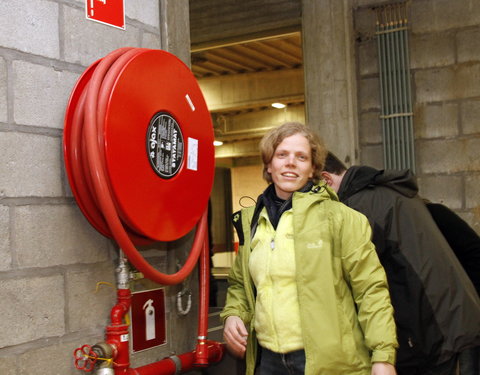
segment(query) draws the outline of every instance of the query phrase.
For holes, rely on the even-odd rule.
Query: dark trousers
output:
[[[305,367],[305,354],[304,350],[299,350],[284,354],[276,353],[264,348],[262,348],[260,365],[256,374],[263,375],[304,375]]]
[[[455,375],[458,358],[458,356],[456,355],[449,360],[440,364],[435,365],[431,366],[427,366],[423,368],[418,367],[412,368],[407,368],[397,367],[397,374],[400,375]]]
[[[466,350],[460,353],[459,358],[460,375],[480,375],[480,347],[475,347]]]

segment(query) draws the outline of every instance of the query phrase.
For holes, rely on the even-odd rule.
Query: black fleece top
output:
[[[272,226],[276,229],[282,214],[292,208],[292,201],[291,197],[287,200],[283,200],[277,196],[274,184],[272,182],[265,190],[257,199],[257,203],[253,217],[252,222],[252,227],[255,225],[261,210],[265,207]],[[304,187],[297,191],[306,192],[310,190],[313,186],[313,182],[309,181]]]

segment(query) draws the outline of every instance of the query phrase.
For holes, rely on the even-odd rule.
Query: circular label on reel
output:
[[[165,179],[171,178],[177,174],[181,166],[184,156],[184,141],[182,132],[178,123],[168,112],[158,112],[151,119],[147,132],[146,141],[148,158],[150,163],[156,174]]]

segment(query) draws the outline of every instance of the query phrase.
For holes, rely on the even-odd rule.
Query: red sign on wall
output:
[[[123,29],[125,29],[125,11],[124,0],[85,0],[86,18],[95,21],[116,27]]]
[[[165,299],[164,289],[155,289],[146,291],[132,293],[131,314],[132,351],[136,352],[152,348],[166,343]]]

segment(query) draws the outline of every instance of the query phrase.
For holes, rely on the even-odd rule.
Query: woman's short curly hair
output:
[[[321,173],[323,170],[327,154],[327,150],[321,138],[309,127],[299,122],[287,122],[271,130],[266,134],[264,136],[260,142],[260,151],[262,159],[264,165],[263,170],[263,178],[269,183],[273,182],[271,175],[268,171],[268,166],[273,158],[276,149],[283,140],[288,137],[299,133],[306,137],[311,147],[311,151],[313,170],[313,175],[312,179],[314,183],[318,183],[321,178]]]

